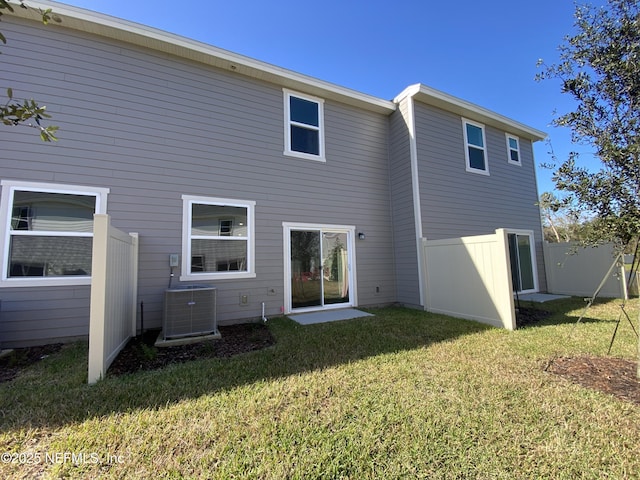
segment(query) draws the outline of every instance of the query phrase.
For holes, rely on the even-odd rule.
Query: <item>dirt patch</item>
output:
[[[266,326],[260,322],[218,327],[222,338],[192,344],[166,347],[153,347],[159,332],[155,331],[146,332],[143,336],[131,339],[108,369],[107,375],[120,375],[143,370],[155,370],[171,364],[180,363],[206,358],[224,358],[268,347],[274,344],[275,340]]]
[[[636,362],[619,358],[611,357],[579,356],[581,357],[561,357],[553,359],[544,369],[549,372],[567,379],[573,383],[614,396],[620,399],[640,405],[640,382],[637,378]],[[516,311],[517,328],[533,325],[553,314],[550,312],[533,308],[521,308]]]
[[[547,366],[546,371],[558,375],[584,387],[610,394],[620,399],[640,405],[640,383],[637,378],[637,365],[635,361],[612,357],[603,357],[582,356],[578,357],[560,357],[555,359]]]
[[[533,308],[521,307],[516,309],[516,327],[518,328],[534,324],[544,319],[549,317],[552,313],[548,311]]]

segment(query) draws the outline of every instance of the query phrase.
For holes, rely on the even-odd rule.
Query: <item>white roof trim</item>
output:
[[[52,14],[62,22],[51,21],[49,26],[60,26],[117,40],[152,49],[270,82],[289,88],[378,112],[388,114],[394,111],[396,106],[393,102],[359,92],[276,66],[181,36],[170,33],[151,27],[92,11],[52,1],[28,0],[29,10],[23,9],[13,0],[14,13],[4,12],[9,15],[37,20],[41,19],[38,9],[52,9]]]
[[[533,128],[502,115],[480,106],[430,87],[420,84],[416,84],[408,87],[393,100],[398,103],[407,97],[414,97],[417,101],[440,108],[459,115],[500,129],[533,141],[537,141],[544,140],[548,135],[544,132]]]
[[[327,82],[178,35],[126,20],[53,1],[28,0],[29,9],[20,8],[16,0],[9,0],[15,10],[4,14],[41,21],[38,9],[51,9],[55,19],[59,18],[61,22],[51,21],[50,26],[57,25],[152,49],[272,83],[291,89],[387,115],[395,111],[397,103],[412,95],[417,100],[492,126],[534,141],[543,140],[547,135],[543,132],[461,99],[421,84],[413,85],[407,88],[392,101],[386,100]]]

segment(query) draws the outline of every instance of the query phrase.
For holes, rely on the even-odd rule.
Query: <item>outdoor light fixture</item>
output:
[[[358,235],[359,240],[364,240],[365,238],[365,233],[361,232],[359,232]]]

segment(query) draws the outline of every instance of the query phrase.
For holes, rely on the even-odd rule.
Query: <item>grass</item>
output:
[[[317,478],[436,478],[522,479],[529,478],[640,478],[640,407],[575,385],[542,370],[545,363],[555,355],[606,354],[620,309],[618,301],[598,302],[579,325],[575,323],[585,304],[577,298],[543,304],[554,313],[542,323],[512,333],[475,323],[401,308],[372,309],[376,316],[329,324],[301,326],[285,318],[272,319],[268,325],[277,340],[277,346],[228,359],[208,359],[104,380],[93,386],[86,385],[86,345],[72,344],[30,368],[13,381],[0,385],[0,452],[9,452],[10,463],[0,463],[1,478],[253,478],[258,479]],[[634,359],[638,348],[629,324],[621,323],[611,355]],[[631,319],[637,318],[638,302],[630,303]]]

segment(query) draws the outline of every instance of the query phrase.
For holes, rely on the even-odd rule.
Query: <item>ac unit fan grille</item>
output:
[[[170,289],[165,291],[165,297],[163,331],[164,339],[208,334],[217,332],[216,308],[216,287],[190,287],[188,288]]]

